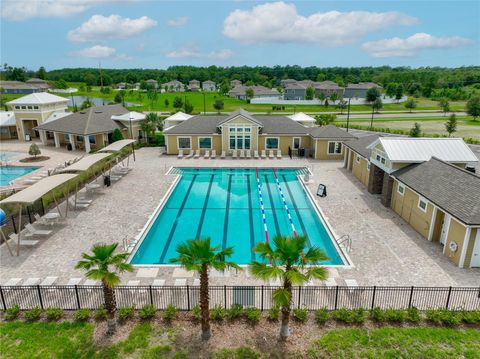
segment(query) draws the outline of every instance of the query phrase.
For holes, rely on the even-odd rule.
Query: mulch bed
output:
[[[35,157],[27,157],[20,160],[18,161],[24,163],[39,162],[44,161],[50,159],[50,157],[46,156],[39,156]]]

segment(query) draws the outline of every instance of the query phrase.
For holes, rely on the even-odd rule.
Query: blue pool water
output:
[[[1,166],[0,169],[0,187],[3,186],[8,186],[12,180],[14,180],[31,172],[34,171],[40,167],[30,166]]]
[[[169,264],[169,259],[177,256],[176,248],[179,243],[198,237],[210,237],[213,245],[223,247],[234,246],[234,253],[231,259],[239,264],[248,264],[254,259],[259,259],[251,249],[257,243],[266,240],[261,210],[255,169],[242,168],[222,169],[196,169],[192,168],[180,169],[175,169],[182,176],[165,204],[152,223],[132,259],[131,264]],[[344,264],[323,222],[319,217],[302,185],[297,178],[298,174],[303,173],[306,169],[275,169],[297,233],[308,235],[310,245],[315,245],[324,250],[330,259],[323,264],[338,265]],[[273,169],[258,169],[265,210],[269,239],[277,234],[294,235],[276,182]]]

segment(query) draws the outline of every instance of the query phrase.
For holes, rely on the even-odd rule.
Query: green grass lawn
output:
[[[463,330],[444,328],[387,328],[371,329],[338,329],[329,331],[316,342],[308,353],[314,357],[353,358],[480,358],[480,330],[474,329]]]

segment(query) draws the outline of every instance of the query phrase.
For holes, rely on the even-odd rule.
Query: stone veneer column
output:
[[[60,138],[60,133],[56,132],[54,132],[54,138],[55,146],[56,148],[60,148],[61,147]]]
[[[385,172],[383,178],[383,185],[381,203],[386,207],[390,207],[391,203],[394,179],[389,174]]]
[[[72,150],[76,150],[75,141],[75,135],[71,134],[69,134],[69,141],[72,147]]]
[[[373,194],[381,194],[382,192],[383,180],[384,171],[383,170],[372,163],[371,164],[369,178],[368,188],[368,192],[372,193]]]
[[[85,135],[84,138],[85,152],[88,153],[89,153],[91,149],[90,145],[89,136],[87,135]]]
[[[39,136],[41,141],[44,146],[47,145],[47,138],[46,131],[42,130],[39,130]]]

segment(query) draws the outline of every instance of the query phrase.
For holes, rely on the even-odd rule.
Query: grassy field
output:
[[[125,325],[119,327],[116,338],[108,339],[94,329],[99,324],[66,322],[60,323],[36,323],[14,322],[0,324],[0,350],[2,358],[186,358],[193,357],[230,358],[244,358],[279,357],[283,350],[289,353],[286,357],[335,358],[421,358],[430,357],[453,358],[480,358],[480,329],[457,329],[426,327],[409,328],[387,327],[373,329],[359,328],[325,329],[310,340],[305,342],[305,347],[295,348],[295,337],[291,337],[292,342],[282,347],[272,338],[271,349],[260,349],[265,345],[263,341],[253,342],[249,339],[239,340],[243,346],[221,347],[220,331],[208,345],[198,342],[197,338],[185,337],[185,328],[146,322],[133,326]],[[250,331],[257,331],[256,327],[250,327]],[[262,335],[260,330],[257,335]]]
[[[415,118],[389,118],[379,117],[374,119],[373,126],[376,127],[404,130],[408,131],[412,128],[415,122],[419,122],[424,133],[431,136],[435,135],[442,136],[447,135],[445,128],[445,123],[448,117],[433,117],[427,118],[423,117]],[[456,118],[458,119],[457,131],[452,135],[456,137],[471,138],[480,140],[480,120],[473,121],[471,117],[464,117],[460,116]],[[368,127],[370,124],[370,119],[353,119],[349,122],[353,125],[359,125]],[[344,126],[345,122],[338,122]]]

